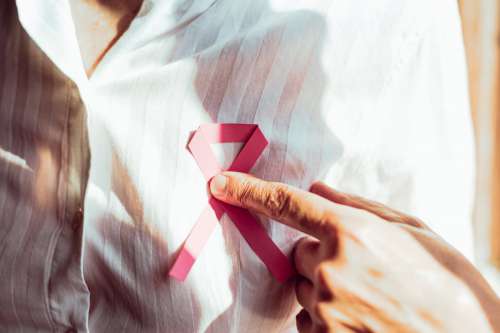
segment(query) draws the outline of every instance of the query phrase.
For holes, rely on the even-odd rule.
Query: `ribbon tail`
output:
[[[291,277],[295,275],[295,271],[289,259],[270,238],[262,224],[245,209],[223,204],[224,209],[226,213],[231,219],[254,252],[262,261],[266,266],[270,272],[279,282],[284,283]]]
[[[222,215],[222,212],[214,210],[210,204],[203,211],[182,247],[174,263],[169,272],[170,276],[180,281],[184,281],[201,251],[205,245]]]

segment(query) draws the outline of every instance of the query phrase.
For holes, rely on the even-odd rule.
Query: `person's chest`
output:
[[[98,310],[108,311],[111,306],[100,294],[107,289],[113,299],[133,299],[131,307],[142,314],[137,322],[165,327],[167,323],[178,322],[180,329],[186,326],[185,317],[195,318],[193,330],[205,330],[210,322],[214,331],[226,327],[251,327],[252,322],[266,330],[282,329],[296,308],[290,285],[279,286],[227,217],[223,217],[184,283],[168,279],[168,271],[185,239],[207,204],[206,181],[187,147],[190,136],[202,123],[257,123],[270,143],[250,172],[265,179],[281,181],[307,188],[313,180],[321,178],[340,156],[342,149],[340,142],[326,125],[322,113],[326,83],[320,57],[326,29],[320,15],[306,11],[263,19],[263,25],[245,29],[240,33],[223,33],[224,23],[207,32],[202,25],[191,26],[164,47],[171,47],[171,53],[162,50],[163,58],[153,54],[149,66],[121,72],[108,63],[99,75],[110,78],[82,91],[89,110],[88,126],[92,159],[86,201],[86,256],[84,262],[85,275]],[[287,254],[300,234],[283,227],[265,222],[270,236]],[[233,159],[234,151],[212,147],[225,165]],[[137,323],[118,321],[116,328],[133,327]],[[95,264],[100,261],[107,267],[117,268],[104,272]],[[91,314],[90,320],[97,327],[103,323]],[[236,24],[250,24],[242,16]],[[126,62],[133,65],[135,58],[133,54]],[[119,281],[119,289],[111,281]],[[129,278],[133,285],[125,283]],[[160,313],[168,308],[168,314]]]

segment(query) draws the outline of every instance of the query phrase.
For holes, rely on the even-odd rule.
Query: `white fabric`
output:
[[[91,155],[91,164],[85,203],[85,242],[83,268],[91,299],[88,327],[91,332],[280,332],[293,324],[296,307],[291,285],[278,285],[225,216],[183,284],[166,277],[175,255],[206,203],[206,183],[186,147],[189,134],[204,122],[258,123],[271,143],[252,172],[260,177],[306,188],[316,179],[322,179],[336,188],[377,200],[418,216],[468,256],[472,256],[470,215],[473,190],[473,150],[463,46],[456,0],[370,0],[311,1],[251,0],[146,1],[131,26],[106,55],[89,80],[84,76],[69,9],[66,1],[17,1],[21,22],[30,35],[62,71],[76,81],[87,108]],[[280,225],[264,221],[274,241],[289,253],[299,234]]]

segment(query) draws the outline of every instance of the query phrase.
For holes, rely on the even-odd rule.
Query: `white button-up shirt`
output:
[[[341,190],[353,192],[416,215],[469,257],[472,253],[471,212],[473,189],[473,148],[463,47],[457,4],[454,0],[291,1],[281,0],[245,0],[145,1],[135,20],[104,57],[90,78],[85,75],[68,3],[61,0],[17,0],[21,30],[11,0],[0,4],[0,159],[0,331],[6,331],[175,332],[281,332],[293,326],[297,307],[291,283],[283,285],[276,282],[225,215],[183,284],[168,277],[168,269],[207,202],[206,181],[186,147],[190,134],[202,123],[258,123],[270,143],[251,172],[257,176],[306,188],[315,180],[323,180]],[[261,219],[277,246],[289,253],[300,234],[281,225]],[[235,146],[216,147],[221,163],[227,164],[234,156]]]

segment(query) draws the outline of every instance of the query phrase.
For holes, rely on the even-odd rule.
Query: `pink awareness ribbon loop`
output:
[[[277,246],[268,235],[261,223],[245,209],[229,205],[210,197],[208,201],[209,204],[203,211],[182,247],[174,264],[170,270],[169,275],[180,281],[184,281],[197,258],[223,214],[226,213],[233,222],[250,247],[262,261],[277,280],[284,283],[294,274],[294,270],[288,258]],[[210,147],[210,143],[244,142],[244,145],[228,169],[228,171],[249,172],[268,143],[257,125],[249,124],[204,124],[199,127],[192,137],[188,145],[190,151],[201,170],[207,182],[214,176],[224,171],[218,163]]]

